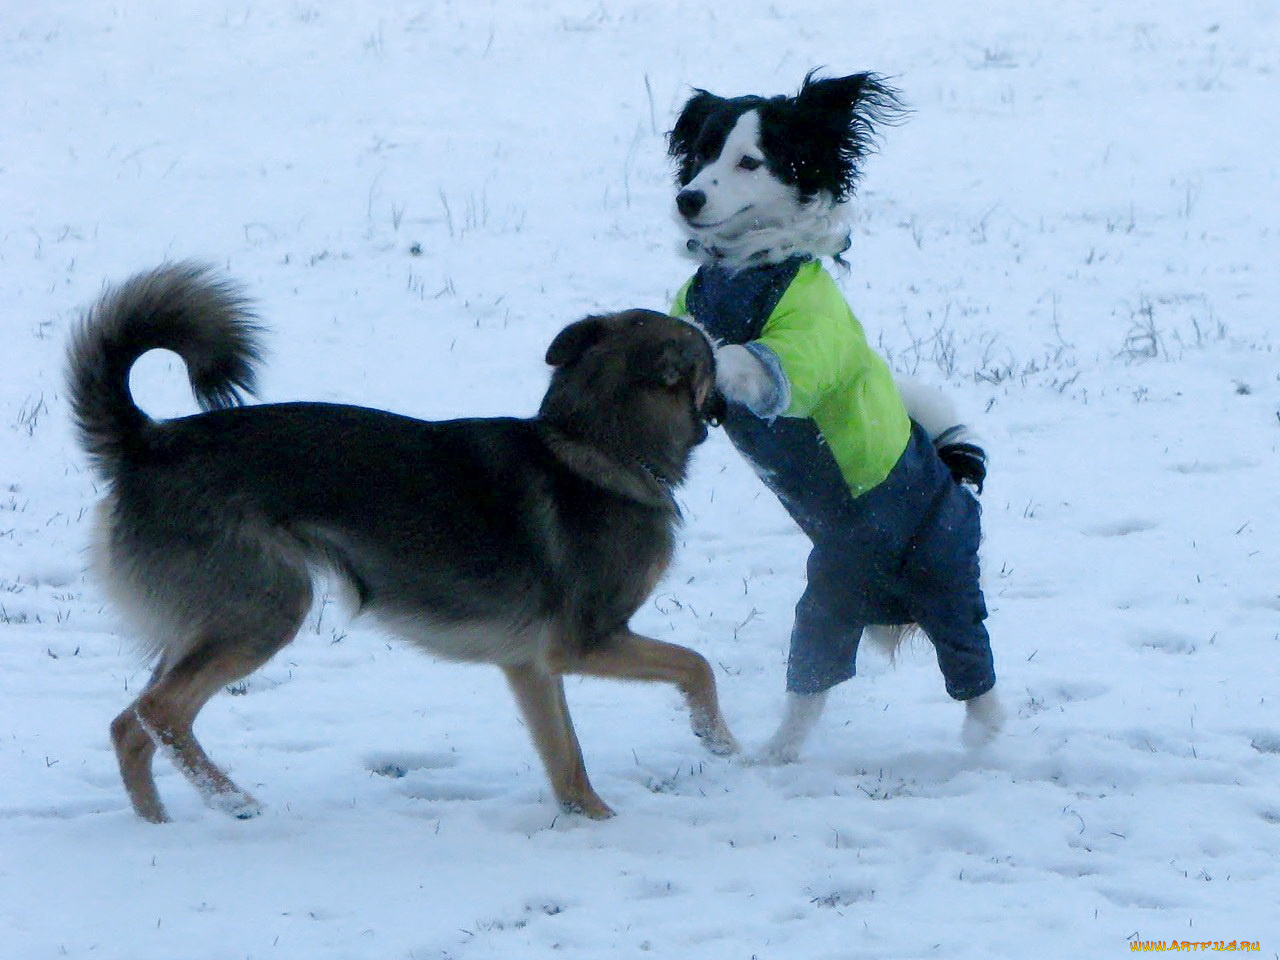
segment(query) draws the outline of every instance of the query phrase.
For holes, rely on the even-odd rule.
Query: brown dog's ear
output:
[[[644,371],[648,380],[661,386],[669,388],[674,386],[691,375],[694,368],[694,361],[689,351],[684,345],[672,342],[663,343],[657,354],[648,359],[648,368]]]
[[[553,367],[561,367],[576,361],[588,349],[600,340],[606,331],[604,317],[590,316],[565,327],[553,340],[546,352],[546,362]]]

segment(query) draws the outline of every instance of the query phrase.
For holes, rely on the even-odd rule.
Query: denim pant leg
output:
[[[917,621],[933,643],[948,695],[954,699],[964,701],[988,692],[995,684],[994,664],[989,635],[983,622],[987,612],[980,588],[972,591],[960,592],[944,601],[923,606],[917,615]]]
[[[990,639],[984,623],[987,611],[979,580],[978,546],[980,537],[978,504],[970,495],[956,486],[938,510],[938,523],[931,524],[912,548],[906,570],[911,585],[909,602],[912,615],[932,641],[948,695],[957,700],[967,700],[989,691],[996,683]]]
[[[787,691],[804,695],[821,692],[854,676],[857,651],[864,627],[872,623],[905,622],[906,612],[894,599],[894,593],[886,578],[887,561],[869,552],[859,553],[842,546],[823,544],[812,549],[807,564],[807,587],[796,608],[787,673]],[[855,535],[850,542],[856,544],[868,542]]]
[[[791,637],[785,689],[790,693],[809,695],[821,692],[854,676],[857,649],[863,626],[851,623],[840,617],[822,585],[811,580],[797,605]]]

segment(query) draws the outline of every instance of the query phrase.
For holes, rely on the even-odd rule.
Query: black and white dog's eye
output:
[[[748,171],[752,171],[757,169],[763,164],[760,159],[750,156],[743,156],[738,163],[738,168]]]

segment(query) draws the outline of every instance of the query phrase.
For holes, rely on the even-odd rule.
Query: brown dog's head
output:
[[[707,438],[707,422],[718,422],[724,404],[716,391],[714,354],[706,337],[698,328],[660,312],[637,309],[610,315],[587,317],[564,328],[549,346],[545,359],[555,369],[540,411],[540,418],[567,436],[597,446],[613,457],[642,463],[671,484],[682,482],[692,448]]]

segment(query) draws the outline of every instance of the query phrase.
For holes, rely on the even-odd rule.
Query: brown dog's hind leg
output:
[[[255,799],[239,787],[207,756],[191,729],[200,710],[219,689],[251,674],[294,638],[310,604],[310,587],[304,582],[296,584],[291,597],[274,596],[275,609],[264,611],[255,626],[261,632],[249,637],[228,631],[199,640],[169,667],[162,664],[143,693],[112,725],[122,772],[135,810],[146,819],[160,821],[167,819],[149,770],[151,755],[157,747],[171,759],[209,805],[243,820],[257,815],[261,808]],[[142,730],[154,744],[150,753],[137,744],[137,729]]]
[[[259,804],[213,763],[195,738],[192,727],[198,712],[221,687],[244,677],[263,662],[264,658],[243,658],[235,644],[220,644],[217,640],[203,642],[185,656],[157,682],[139,697],[133,709],[139,723],[210,805],[242,819],[256,816],[260,811]]]
[[[131,802],[137,815],[146,820],[157,823],[168,821],[168,816],[159,797],[152,770],[152,763],[157,745],[137,717],[137,699],[112,721],[110,731],[122,779]],[[151,688],[165,671],[162,663],[156,667],[143,692]]]
[[[706,659],[689,648],[648,638],[626,629],[600,647],[572,656],[563,666],[563,672],[606,678],[671,683],[681,691],[689,708],[693,732],[713,754],[727,756],[739,752],[740,748],[723,717],[720,709],[714,674]]]
[[[615,813],[596,793],[589,782],[580,746],[568,710],[561,677],[537,663],[502,667],[543,764],[557,802],[565,812],[579,813],[594,819],[607,819]]]
[[[209,805],[243,819],[258,815],[260,807],[251,795],[241,789],[213,763],[195,738],[192,727],[198,712],[219,689],[248,675],[271,656],[246,656],[245,648],[238,644],[207,640],[197,645],[142,694],[131,709],[140,726],[201,794]],[[150,819],[144,811],[146,792],[136,794],[126,775],[126,783],[135,807],[143,817]]]

